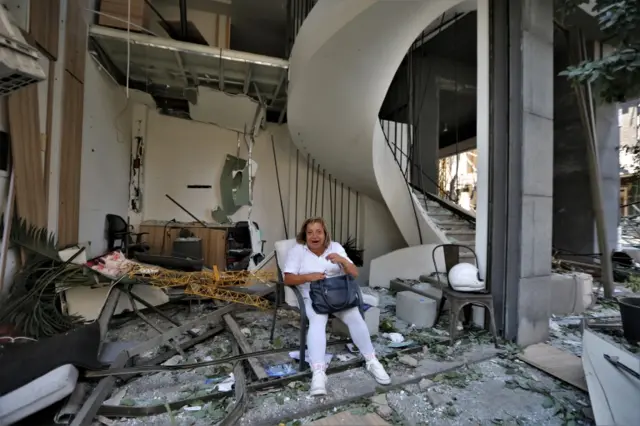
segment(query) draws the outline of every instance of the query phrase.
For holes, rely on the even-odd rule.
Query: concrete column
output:
[[[485,278],[487,269],[487,256],[489,209],[489,157],[491,153],[489,144],[490,132],[490,48],[490,7],[489,0],[478,0],[477,25],[477,106],[476,111],[477,123],[476,127],[477,169],[477,191],[475,249],[478,259],[478,267],[481,277]]]
[[[514,107],[521,112],[521,127],[510,142],[521,144],[520,156],[521,174],[521,213],[519,218],[520,230],[519,274],[517,295],[517,343],[526,345],[546,340],[548,336],[548,322],[550,315],[550,276],[551,270],[553,183],[553,84],[554,80],[553,31],[553,15],[554,9],[552,0],[520,0],[512,3],[519,3],[521,24],[519,30],[511,33],[513,45],[520,45],[520,58],[510,64],[522,77],[518,83],[520,87],[512,87],[512,90],[522,90],[521,104]]]
[[[619,157],[620,131],[618,123],[618,107],[613,104],[601,104],[596,109],[596,126],[600,172],[607,241],[611,251],[616,249],[618,241],[617,229],[619,221],[620,207],[620,170]],[[598,242],[594,227],[594,252],[599,252]]]
[[[596,112],[596,131],[603,203],[607,241],[610,250],[615,250],[618,245],[618,230],[620,214],[620,125],[618,117],[619,104],[602,104],[597,105]],[[596,42],[594,48],[594,56],[599,57],[607,56],[615,49],[613,46]]]

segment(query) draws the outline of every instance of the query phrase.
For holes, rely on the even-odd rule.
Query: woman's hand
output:
[[[306,280],[310,282],[315,281],[321,280],[326,278],[326,275],[323,273],[312,273],[308,274],[305,274],[304,276]]]
[[[339,264],[343,266],[344,266],[348,263],[350,263],[347,259],[335,253],[330,253],[330,254],[326,256],[326,259],[335,264]]]
[[[341,265],[344,271],[348,274],[357,279],[359,273],[357,267],[350,261],[346,258],[336,253],[331,253],[325,257],[326,259],[335,264]]]

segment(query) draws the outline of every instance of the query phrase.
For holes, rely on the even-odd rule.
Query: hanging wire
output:
[[[316,175],[316,188],[315,192],[314,211],[314,216],[317,216],[318,208],[318,198],[319,188],[320,170],[320,166],[318,162],[317,166]]]
[[[315,159],[313,159],[311,165],[310,171],[309,171],[311,179],[310,183],[309,200],[308,217],[312,217],[313,215],[313,202],[314,196],[313,198],[314,190],[314,177],[315,163]]]
[[[356,246],[358,246],[358,223],[359,217],[358,213],[359,207],[359,194],[356,190],[356,199],[355,218],[355,236]]]
[[[333,204],[334,204],[332,187],[331,182],[332,176],[333,175],[329,174],[329,191],[330,205],[330,209],[329,213],[331,220],[331,234],[335,239],[335,224],[333,212]]]
[[[333,201],[333,214],[334,222],[337,221],[337,178],[334,178],[334,182]],[[333,235],[336,236],[336,232],[337,224],[334,224]]]
[[[349,233],[350,229],[350,199],[351,191],[350,187],[348,187],[347,198],[347,225],[346,234],[348,239],[350,237]]]
[[[279,171],[277,157],[276,155],[275,142],[273,135],[271,135],[272,149],[274,161],[275,171],[278,191],[283,223],[285,235],[285,237],[288,241],[288,236],[289,236],[286,218],[285,213],[281,187],[279,176]]]
[[[322,185],[321,204],[321,215],[323,218],[324,214],[325,194],[325,169],[323,169],[322,178]]]

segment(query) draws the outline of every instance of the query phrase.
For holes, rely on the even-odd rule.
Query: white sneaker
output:
[[[371,374],[378,383],[383,385],[387,385],[391,383],[391,380],[389,376],[382,365],[376,358],[373,359],[366,362],[366,367],[367,371]]]
[[[324,371],[320,370],[315,370],[312,377],[310,389],[310,396],[316,396],[327,395],[326,386],[327,377]]]

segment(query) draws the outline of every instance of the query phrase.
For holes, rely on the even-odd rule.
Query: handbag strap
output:
[[[321,294],[326,305],[331,309],[337,312],[343,310],[348,306],[351,301],[352,297],[352,293],[351,278],[349,275],[344,275],[339,277],[335,277],[332,279],[339,278],[343,278],[346,284],[346,288],[347,296],[342,306],[335,306],[330,303],[327,299],[324,289],[325,280],[323,280],[321,284],[322,288]]]

